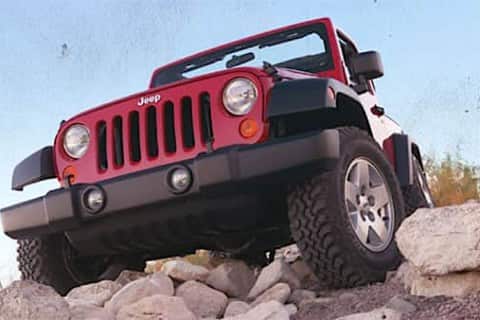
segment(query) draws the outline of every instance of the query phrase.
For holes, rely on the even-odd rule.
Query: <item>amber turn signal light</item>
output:
[[[73,166],[67,166],[63,171],[62,178],[65,183],[68,178],[68,182],[70,185],[75,183],[76,177],[78,173],[77,174],[77,169]]]
[[[248,118],[249,119],[244,119],[240,124],[240,133],[242,137],[246,138],[250,138],[256,135],[259,129],[259,127],[256,121]]]

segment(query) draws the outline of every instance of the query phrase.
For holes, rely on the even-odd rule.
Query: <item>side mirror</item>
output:
[[[367,80],[375,79],[383,76],[384,74],[382,61],[379,53],[375,51],[369,51],[365,52],[362,52],[351,58],[351,64],[354,74],[359,77],[363,77]]]

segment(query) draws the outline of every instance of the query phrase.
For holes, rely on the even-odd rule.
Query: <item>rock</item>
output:
[[[454,273],[441,276],[423,276],[419,273],[414,274],[412,281],[409,285],[411,294],[430,297],[435,296],[463,297],[473,293],[480,292],[480,272],[466,272],[464,273]]]
[[[151,296],[159,294],[170,296],[174,295],[174,289],[172,280],[164,274],[160,272],[158,272],[148,277],[139,279],[131,282],[114,294],[111,300],[106,303],[105,307],[114,314],[116,314],[120,308],[126,305],[131,304],[145,297]]]
[[[295,315],[298,311],[298,309],[296,305],[294,304],[288,304],[286,305],[285,306],[285,307],[289,315],[290,316],[291,316]]]
[[[287,283],[291,289],[298,289],[300,286],[300,282],[298,278],[295,273],[291,270],[289,266],[285,261],[281,260],[277,260],[262,269],[253,287],[250,291],[248,295],[248,299],[253,300],[263,292],[277,283],[282,282]]]
[[[301,254],[299,249],[295,243],[291,245],[280,248],[275,251],[275,259],[283,259],[288,263],[292,263],[297,260],[301,258]]]
[[[181,298],[162,295],[161,294],[142,298],[142,299],[132,304],[126,305],[119,310],[116,319],[119,320],[160,320],[158,319],[167,320],[195,320],[197,319],[193,313],[187,308],[184,302]]]
[[[454,272],[480,270],[480,222],[480,204],[471,203],[458,206],[444,207],[429,209],[419,209],[403,222],[396,234],[396,239],[399,249],[408,261],[423,275],[443,275]]]
[[[218,267],[211,271],[206,281],[208,285],[227,294],[230,297],[245,299],[249,291],[253,287],[255,280],[255,276],[253,270],[246,265],[243,261],[229,261],[218,266]]]
[[[198,317],[219,317],[223,314],[228,302],[227,296],[223,293],[214,289],[213,289],[202,283],[191,280],[193,281],[188,281],[179,286],[176,291],[176,296],[184,299],[186,306]]]
[[[293,263],[290,266],[293,271],[297,276],[300,281],[300,288],[306,289],[314,291],[318,291],[328,289],[325,283],[322,283],[317,277],[314,272],[312,272],[310,268],[304,260],[298,260]]]
[[[353,300],[358,299],[358,295],[354,293],[348,292],[344,292],[338,296],[338,299],[345,300]]]
[[[276,301],[272,301],[264,303],[258,305],[246,313],[233,317],[224,318],[224,320],[285,320],[289,320],[290,316],[285,306],[280,303]]]
[[[312,291],[308,290],[300,289],[298,289],[293,291],[288,300],[289,303],[292,303],[296,305],[296,306],[300,306],[300,303],[305,300],[312,300],[316,298],[316,293]]]
[[[297,277],[300,281],[303,288],[308,287],[309,284],[319,282],[318,278],[316,276],[311,270],[304,260],[298,260],[296,261],[290,265],[291,268],[297,276]]]
[[[310,299],[309,299],[301,301],[299,305],[297,306],[301,309],[306,308],[308,304],[309,305],[313,304],[314,305],[327,305],[332,304],[335,300],[334,298],[328,297],[318,297],[320,298]]]
[[[144,272],[134,271],[129,270],[125,270],[120,273],[120,274],[115,281],[116,282],[122,286],[122,287],[131,282],[148,276],[148,274]]]
[[[413,272],[415,272],[413,268],[408,262],[403,262],[400,266],[396,271],[392,271],[388,273],[387,272],[387,277],[386,282],[389,282],[402,284],[406,285],[411,283],[414,276]],[[405,288],[409,288],[409,286],[407,287]]]
[[[389,300],[385,306],[386,307],[397,311],[403,314],[414,313],[417,309],[417,307],[412,303],[408,301],[404,298],[402,296],[396,295]]]
[[[175,260],[171,261],[168,261],[163,264],[161,271],[175,280],[183,282],[193,280],[204,282],[207,278],[209,274],[209,270],[202,266],[195,265],[183,260]]]
[[[476,204],[480,203],[480,200],[478,199],[470,199],[466,201],[465,200],[465,204]]]
[[[245,313],[251,309],[250,305],[248,303],[241,301],[233,301],[228,304],[228,305],[225,310],[224,317],[231,317]]]
[[[69,320],[115,320],[115,317],[104,308],[93,305],[76,305],[71,307],[70,309],[72,316]]]
[[[279,283],[263,292],[261,295],[259,295],[251,305],[254,306],[270,301],[277,301],[283,304],[287,301],[290,296],[291,292],[291,290],[288,284],[284,283]]]
[[[23,319],[21,320],[47,319],[51,320],[62,319],[69,319],[71,315],[68,304],[53,288],[39,284],[33,281],[28,280],[24,281],[15,281],[8,287],[0,291],[0,320]]]
[[[89,284],[74,288],[67,294],[66,299],[70,306],[81,305],[92,305],[100,307],[103,307],[106,301],[110,300],[113,295],[119,290],[121,289],[121,285],[113,281],[105,280],[97,283]]]
[[[335,320],[401,320],[402,314],[399,312],[391,309],[385,308],[380,308],[369,312],[352,314],[344,317],[338,318]]]

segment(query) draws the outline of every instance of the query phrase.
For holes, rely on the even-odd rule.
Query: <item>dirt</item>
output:
[[[425,319],[446,320],[480,320],[480,293],[463,298],[459,298],[435,297],[431,298],[410,296],[404,289],[402,285],[397,283],[386,283],[345,290],[331,291],[326,291],[320,292],[320,297],[330,297],[334,299],[332,303],[311,303],[303,306],[293,318],[293,320],[332,320],[344,316],[356,313],[364,312],[368,312],[374,309],[382,307],[394,296],[400,296],[405,300],[416,306],[417,310],[409,314],[403,314],[402,320],[421,320]]]
[[[480,320],[480,293],[479,293],[460,299],[454,299],[445,297],[423,298],[418,298],[416,303],[418,310],[413,314],[403,317],[402,320],[432,319],[441,320]]]

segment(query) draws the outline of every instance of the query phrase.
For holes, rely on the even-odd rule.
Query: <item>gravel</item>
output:
[[[334,291],[327,291],[319,292],[320,297],[330,297],[334,298],[333,303],[324,304],[320,303],[316,304],[312,303],[305,304],[292,318],[294,320],[333,320],[339,317],[362,312],[366,312],[385,306],[394,296],[402,296],[402,298],[416,306],[416,311],[411,313],[402,315],[402,320],[422,320],[426,319],[445,320],[480,320],[480,293],[470,295],[464,298],[450,298],[441,296],[428,298],[408,295],[400,283],[386,283],[384,284],[377,284],[364,287]]]

